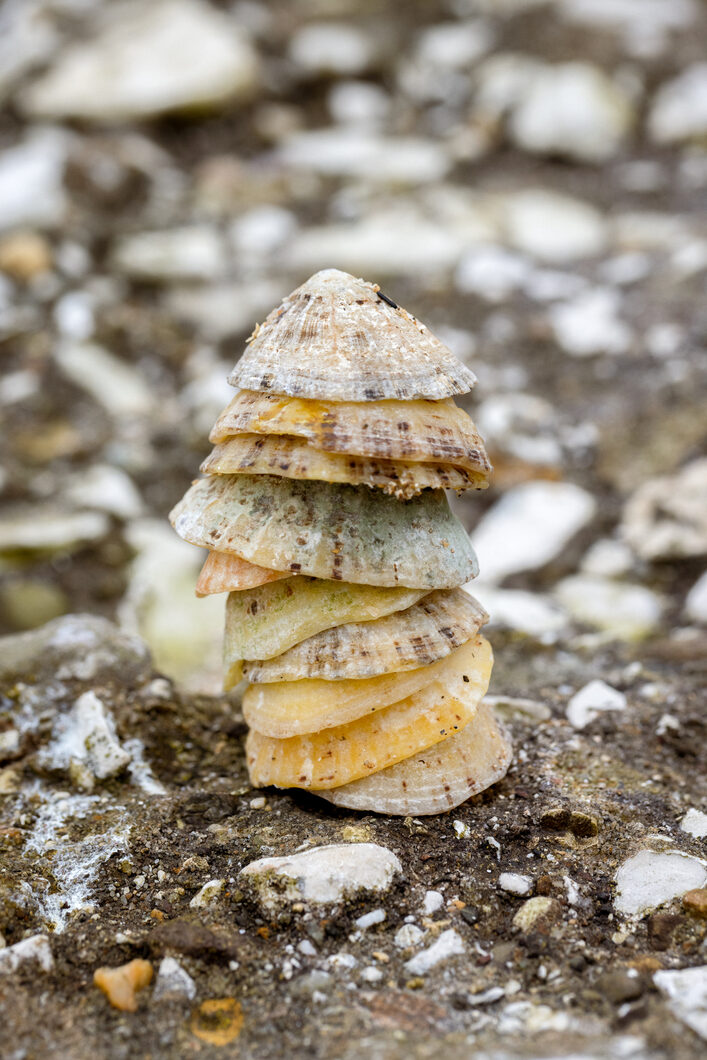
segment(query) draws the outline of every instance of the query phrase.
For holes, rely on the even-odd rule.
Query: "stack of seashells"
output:
[[[198,595],[228,592],[224,645],[225,689],[246,678],[242,710],[250,729],[245,750],[252,784],[309,789],[340,806],[392,814],[423,815],[449,810],[505,775],[510,759],[510,739],[483,701],[492,668],[491,648],[479,631],[488,616],[463,586],[478,573],[476,558],[463,527],[450,510],[444,489],[485,488],[491,468],[483,444],[469,416],[455,405],[451,395],[469,392],[476,379],[425,327],[373,285],[336,270],[324,270],[297,289],[257,328],[228,382],[239,389],[210,432],[215,447],[200,469],[207,475],[193,484],[169,517],[181,538],[210,550],[196,585]]]

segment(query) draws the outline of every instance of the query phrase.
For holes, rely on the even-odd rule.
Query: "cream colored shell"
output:
[[[377,773],[331,790],[320,791],[318,795],[339,806],[356,810],[403,816],[420,816],[441,813],[454,808],[499,780],[506,774],[512,757],[512,745],[506,727],[496,719],[492,708],[482,702],[471,722],[461,732],[426,750]]]
[[[441,399],[470,391],[476,377],[426,327],[380,292],[378,286],[332,268],[317,273],[283,300],[254,331],[250,343],[228,380],[232,385],[244,389],[338,401],[374,401],[384,398],[411,400],[420,398]]]

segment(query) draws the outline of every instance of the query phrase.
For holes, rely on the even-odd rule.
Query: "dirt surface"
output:
[[[655,973],[707,966],[704,906],[678,886],[632,915],[621,911],[617,872],[639,852],[684,853],[699,876],[706,838],[681,826],[689,811],[707,810],[705,679],[707,604],[699,588],[707,546],[704,398],[707,136],[696,95],[658,124],[659,93],[702,60],[707,14],[699,2],[627,5],[528,2],[215,4],[194,0],[206,23],[214,10],[244,29],[260,62],[260,76],[230,99],[106,121],[66,112],[43,118],[26,100],[71,42],[100,39],[109,4],[41,1],[7,6],[12,58],[0,75],[0,282],[0,447],[0,940],[1,1054],[11,1060],[96,1057],[419,1058],[678,1060],[702,1057],[707,987],[672,1008]],[[311,272],[331,265],[365,275],[432,327],[477,374],[480,386],[461,402],[479,423],[497,472],[491,490],[451,500],[479,547],[481,586],[496,661],[490,690],[512,730],[516,756],[506,779],[447,815],[405,820],[340,811],[310,795],[249,788],[238,696],[218,694],[221,604],[192,597],[201,555],[176,540],[165,519],[208,453],[207,430],[231,394],[224,380],[256,321]],[[252,861],[328,844],[377,843],[398,855],[402,868],[388,890],[321,907],[295,902],[276,916],[260,907],[237,874]],[[611,80],[585,129],[601,157],[589,160],[546,99],[534,119],[554,143],[534,148],[521,140],[518,98],[492,105],[490,60],[506,56],[516,77],[531,78],[522,63],[585,62]],[[146,986],[133,1013],[116,1010],[93,984],[94,970],[145,957],[157,970],[167,955],[193,980],[171,1001]],[[571,697],[598,678],[626,700],[579,726],[571,721]],[[333,18],[360,35],[337,48],[294,44],[304,26]],[[404,965],[453,930],[458,951],[420,975]],[[523,487],[575,485],[579,493],[551,493],[529,534]],[[83,708],[114,760],[104,773],[77,722],[76,700]],[[37,934],[48,936],[52,967],[6,955]],[[342,133],[336,144],[308,144],[302,163],[297,137],[316,129]],[[515,529],[484,522],[511,499],[519,512]],[[551,196],[518,221],[523,194],[538,189]],[[528,877],[522,896],[504,888],[502,874]],[[637,492],[657,483],[659,502],[636,506]],[[214,879],[224,884],[212,900],[189,904]],[[375,142],[366,165],[358,163],[361,132]],[[356,919],[379,908],[385,919],[365,929]],[[527,541],[528,561],[509,563],[519,539]],[[395,938],[406,923],[418,927],[407,946]],[[218,1017],[208,1003],[231,998]],[[179,233],[197,231],[198,249]]]

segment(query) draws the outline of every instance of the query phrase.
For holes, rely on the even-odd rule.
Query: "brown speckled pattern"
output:
[[[427,328],[403,309],[379,296],[377,286],[335,269],[318,272],[286,298],[255,331],[249,345],[228,379],[233,386],[279,394],[345,401],[373,401],[383,398],[410,400],[418,398],[440,399],[470,391],[476,378]]]
[[[314,678],[331,680],[374,677],[384,673],[400,672],[426,666],[442,658],[475,635],[488,618],[480,604],[463,589],[436,591],[407,609],[372,622],[352,623],[329,628],[301,642],[275,658],[244,664],[244,674],[251,683]]]

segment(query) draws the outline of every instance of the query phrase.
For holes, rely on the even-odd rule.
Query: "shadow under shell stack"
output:
[[[508,735],[483,700],[492,670],[492,651],[480,631],[488,616],[464,587],[478,572],[476,558],[464,528],[451,511],[444,491],[485,488],[491,469],[483,444],[470,418],[452,399],[471,390],[476,378],[428,329],[371,284],[336,270],[324,270],[296,290],[256,328],[229,381],[238,390],[210,433],[214,449],[201,468],[205,477],[195,482],[169,516],[180,537],[209,550],[197,583],[198,595],[227,592],[224,650],[225,688],[230,689],[246,678],[242,712],[250,729],[245,747],[252,785],[305,788],[343,807],[401,815],[423,815],[447,811],[505,775],[512,755]]]

